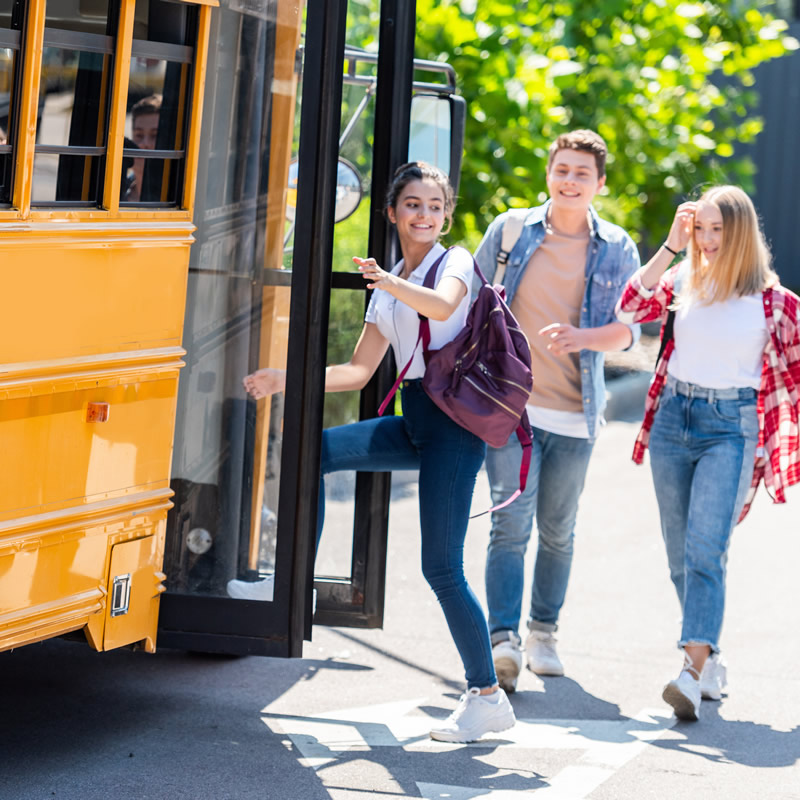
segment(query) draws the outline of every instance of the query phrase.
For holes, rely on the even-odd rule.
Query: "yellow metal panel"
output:
[[[23,48],[24,57],[20,96],[20,109],[18,121],[18,135],[16,139],[14,185],[12,202],[24,218],[30,211],[33,166],[41,72],[45,15],[45,0],[29,0]]]
[[[104,187],[103,205],[112,212],[119,210],[122,162],[122,152],[124,145],[124,132],[129,82],[134,19],[134,0],[122,0],[118,32],[108,134],[108,146]]]
[[[166,479],[169,475],[178,383],[177,368],[173,368],[173,376],[160,380],[158,375],[145,376],[139,381],[111,387],[85,387],[0,402],[0,437],[6,454],[13,459],[14,469],[6,470],[0,487],[0,520],[13,513],[24,514],[26,509],[45,508],[83,498],[100,498],[111,492],[149,486]],[[87,422],[87,405],[91,403],[109,403],[109,417],[107,422]]]
[[[143,223],[66,225],[53,222],[5,227],[0,242],[0,274],[4,288],[0,300],[0,330],[7,332],[0,337],[0,364],[35,361],[181,345],[191,226]]]
[[[199,9],[198,36],[195,57],[194,84],[192,88],[191,121],[187,143],[183,195],[183,207],[191,211],[194,206],[200,138],[200,131],[203,109],[204,92],[206,77],[211,17],[211,6],[219,4],[215,2],[210,2]]]
[[[156,635],[158,610],[160,595],[164,588],[162,583],[163,575],[160,571],[163,558],[163,528],[165,523],[161,523],[162,532],[160,536],[152,536],[115,545],[112,550],[107,589],[108,594],[103,649],[107,650],[145,640],[145,649],[153,652]],[[119,608],[115,611],[115,603]]]
[[[0,632],[0,651],[88,626],[87,636],[97,649],[101,648],[106,602],[110,549],[119,542],[146,537],[155,541],[149,548],[159,560],[162,556],[166,514],[171,505],[171,489],[161,489],[48,513],[41,513],[0,523]],[[149,631],[136,639],[149,637]]]

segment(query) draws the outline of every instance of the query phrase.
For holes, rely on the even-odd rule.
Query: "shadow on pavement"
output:
[[[677,723],[673,731],[686,737],[684,739],[666,738],[653,743],[654,747],[694,755],[718,763],[734,763],[749,767],[764,768],[779,768],[795,765],[800,759],[800,724],[789,731],[776,730],[769,725],[739,720],[727,721],[720,716],[720,705],[703,702],[701,720],[695,723]],[[716,722],[713,726],[704,724],[712,720]]]
[[[279,787],[289,775],[299,797],[315,800],[329,797],[311,770],[297,770],[296,757],[267,732],[258,712],[300,681],[308,681],[327,669],[359,672],[371,668],[332,660],[282,660],[259,658],[232,658],[165,650],[154,655],[122,649],[98,654],[84,644],[56,639],[0,654],[0,798],[18,800],[106,800],[110,797],[161,800],[165,799],[263,800],[265,786]]]

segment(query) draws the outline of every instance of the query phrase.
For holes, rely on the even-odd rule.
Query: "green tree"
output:
[[[459,90],[469,104],[458,216],[450,238],[475,245],[491,219],[506,208],[527,206],[544,199],[547,146],[560,132],[588,126],[603,135],[609,146],[608,185],[596,204],[602,215],[625,226],[641,243],[643,251],[664,237],[678,198],[689,195],[708,182],[731,181],[752,191],[753,164],[738,145],[753,141],[763,123],[751,113],[755,100],[753,67],[797,48],[797,41],[785,34],[787,23],[770,15],[767,6],[733,0],[682,2],[678,0],[604,0],[603,4],[569,0],[552,3],[502,0],[417,0],[416,57],[449,61],[458,73]]]

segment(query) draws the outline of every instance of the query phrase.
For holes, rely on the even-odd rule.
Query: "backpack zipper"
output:
[[[525,394],[529,394],[529,390],[527,388],[516,382],[506,378],[493,375],[485,365],[481,362],[476,362],[480,370],[492,380],[504,382],[520,390]]]
[[[473,379],[464,374],[463,378],[479,392],[485,396],[513,417],[518,418],[517,412],[510,408],[495,397],[487,392],[476,383]]]

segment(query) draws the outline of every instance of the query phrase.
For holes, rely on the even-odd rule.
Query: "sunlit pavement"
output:
[[[413,495],[394,501],[391,518],[385,628],[374,631],[316,628],[302,660],[228,659],[165,651],[152,656],[124,651],[97,655],[80,645],[57,641],[0,656],[0,799],[22,800],[48,798],[270,798],[296,800],[415,797],[433,800],[582,800],[694,797],[733,800],[800,798],[800,581],[800,489],[789,490],[789,504],[776,507],[761,493],[749,517],[735,532],[729,560],[728,607],[722,645],[729,664],[731,692],[721,703],[704,702],[699,723],[677,723],[660,699],[661,688],[678,670],[679,609],[667,573],[649,470],[629,461],[637,425],[615,421],[605,429],[596,446],[578,519],[574,568],[558,637],[566,677],[541,679],[524,671],[512,700],[519,722],[514,729],[470,745],[436,744],[427,735],[431,722],[449,714],[463,689],[463,671],[435,599],[420,575],[416,503]],[[467,544],[467,575],[480,598],[488,523],[485,517],[472,521]],[[485,476],[481,475],[475,503],[488,499]]]

